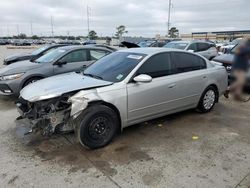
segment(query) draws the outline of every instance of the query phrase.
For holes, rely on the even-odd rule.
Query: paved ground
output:
[[[84,149],[74,141],[74,135],[55,136],[49,139],[42,138],[38,136],[24,136],[25,127],[17,126],[14,121],[18,114],[14,106],[14,99],[0,96],[0,152],[0,187],[105,187],[109,188],[116,187],[163,187],[180,188],[184,187],[221,188],[233,188],[237,187],[250,188],[250,108],[249,103],[238,103],[222,99],[212,112],[208,114],[200,114],[193,111],[189,111],[154,120],[127,128],[108,147],[94,151]],[[13,50],[6,50],[0,47],[1,59],[4,55],[13,53]],[[194,140],[193,135],[199,139]]]

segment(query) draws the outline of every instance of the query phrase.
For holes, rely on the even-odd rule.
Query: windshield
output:
[[[36,50],[31,53],[33,55],[38,55],[39,54],[48,48],[50,46],[45,46]]]
[[[155,42],[153,41],[146,41],[138,43],[139,46],[142,47],[148,47],[153,43]]]
[[[37,63],[45,63],[49,62],[48,63],[53,61],[60,57],[62,56],[60,55],[62,55],[67,51],[64,49],[56,49],[42,56],[35,61]]]
[[[84,71],[85,75],[101,79],[112,82],[119,82],[125,79],[130,72],[137,66],[139,62],[141,62],[146,55],[144,54],[133,53],[125,52],[115,52],[99,60],[92,65]]]
[[[183,50],[187,47],[188,43],[183,43],[177,42],[179,43],[173,42],[171,42],[167,44],[163,47],[168,48],[180,49]]]

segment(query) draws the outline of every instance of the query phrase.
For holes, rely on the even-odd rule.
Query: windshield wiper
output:
[[[82,73],[86,76],[88,76],[94,78],[103,80],[104,79],[100,76],[97,76],[97,75]]]

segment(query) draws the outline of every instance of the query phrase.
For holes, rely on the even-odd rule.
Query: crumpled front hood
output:
[[[13,74],[25,72],[32,69],[42,66],[42,64],[37,63],[33,63],[28,60],[26,61],[22,61],[12,64],[8,65],[1,69],[0,70],[0,76]]]
[[[212,60],[214,61],[222,63],[231,64],[233,64],[234,55],[232,54],[223,54],[218,56],[217,56]]]
[[[31,102],[34,102],[44,100],[61,96],[63,94],[79,90],[92,88],[110,85],[113,83],[111,82],[110,82],[93,78],[86,76],[81,75],[83,74],[71,73],[66,73],[68,74],[63,74],[51,77],[38,81],[27,86],[20,92],[20,97]]]

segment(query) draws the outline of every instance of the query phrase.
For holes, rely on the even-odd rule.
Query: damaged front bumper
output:
[[[70,119],[70,107],[71,105],[67,103],[62,103],[62,101],[54,100],[54,99],[43,102],[43,101],[35,103],[31,103],[21,98],[16,102],[16,105],[17,109],[21,116],[17,118],[16,122],[18,123],[16,124],[24,124],[30,128],[30,133],[39,131],[45,136],[51,135],[56,132],[70,132],[74,130]]]

